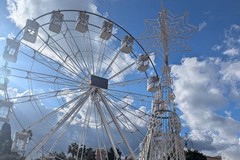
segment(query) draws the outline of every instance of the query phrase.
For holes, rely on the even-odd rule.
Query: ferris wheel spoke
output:
[[[128,69],[132,67],[135,63],[134,61],[133,63],[122,69],[121,70],[110,77],[108,79],[110,80],[114,78]]]
[[[95,75],[96,73],[96,75],[100,75],[102,68],[102,66],[104,58],[106,46],[106,43],[108,42],[104,41],[104,44],[102,39],[101,43],[98,56],[97,60],[96,69]]]
[[[128,119],[128,117],[124,116],[126,113],[142,121],[147,122],[149,117],[150,117],[152,116],[147,113],[141,110],[137,107],[132,104],[128,103],[125,101],[120,101],[122,100],[115,98],[117,97],[112,97],[112,99],[118,100],[118,102],[112,101],[114,100],[108,100],[115,105],[112,105],[118,110],[120,110],[121,114]],[[140,114],[141,115],[136,115],[136,113]],[[124,111],[125,113],[125,114],[123,113]],[[123,107],[118,107],[121,106]],[[122,104],[119,104],[120,103]]]
[[[95,64],[94,66],[95,60],[94,61],[93,51],[92,40],[90,34],[90,32],[87,32],[87,37],[89,38],[86,38],[90,41],[88,42],[89,44],[89,48],[88,46],[89,50],[88,52],[91,54],[91,60],[88,61],[92,63],[92,65],[91,63],[92,67],[92,71],[91,74],[94,74],[95,68]],[[86,44],[85,46],[87,46]]]
[[[134,124],[132,120],[128,119],[131,117],[129,116],[125,116],[127,115],[123,112],[127,112],[132,114],[130,115],[134,115],[135,119],[142,121],[147,122],[146,115],[147,114],[143,112],[143,117],[136,114],[135,113],[140,111],[139,109],[137,110],[133,110],[129,108],[128,109],[129,105],[130,104],[124,104],[124,106],[120,107],[119,108],[119,103],[116,102],[107,98],[106,98],[110,104],[112,104],[111,106],[115,108],[115,110],[117,110],[120,114],[116,117],[119,121],[120,122],[125,126],[125,128],[132,132],[133,132],[133,129],[128,128],[131,127],[135,129],[134,131],[139,131],[144,137],[144,134],[138,129],[140,128],[135,125],[137,124]],[[121,118],[122,117],[124,118]],[[124,121],[126,122],[123,122]]]
[[[135,155],[125,136],[122,131],[120,126],[119,125],[119,124],[116,119],[114,115],[114,114],[110,108],[108,103],[105,97],[102,93],[101,90],[97,90],[97,91],[101,98],[101,100],[104,104],[113,121],[114,121],[114,123],[121,137],[125,143],[131,155],[134,159],[136,159],[135,156]]]
[[[79,76],[75,68],[73,67],[75,66],[67,61],[69,57],[69,55],[67,55],[63,58],[58,55],[62,53],[56,53],[61,51],[57,51],[59,50],[53,47],[55,46],[48,45],[48,49],[49,47],[52,52],[53,53],[57,56],[56,61],[60,61],[58,62],[62,65],[60,66],[63,67],[67,70],[65,71],[71,72],[69,73],[77,77],[78,76]]]
[[[70,62],[71,62],[76,65],[74,65],[74,66],[77,71],[82,73],[85,77],[89,77],[87,75],[89,74],[88,70],[86,66],[87,65],[83,66],[83,65],[87,63],[83,60],[83,64],[82,65],[79,61],[79,58],[77,57],[80,50],[78,45],[77,45],[76,41],[71,32],[66,22],[63,23],[65,24],[67,28],[65,32],[66,33],[62,33],[64,31],[61,32],[63,36],[64,36],[64,40],[66,43],[72,54],[72,57],[70,54],[69,58]],[[70,35],[70,37],[67,37],[67,35]],[[87,73],[84,72],[88,71],[87,72]]]
[[[45,135],[43,139],[30,151],[26,157],[26,159],[30,159],[32,156],[33,155],[48,141],[53,134],[55,134],[58,129],[67,121],[69,117],[75,113],[78,109],[82,107],[88,98],[90,94],[94,91],[94,88],[91,88],[91,90],[87,91],[83,97],[79,100],[78,101],[74,106],[74,107],[71,108],[59,121],[50,131],[47,135]]]
[[[57,144],[57,142],[58,144],[60,140],[64,135],[64,134],[70,127],[71,123],[72,123],[79,112],[79,111],[81,108],[80,106],[76,111],[70,118],[64,128],[62,132],[63,133],[60,133],[56,140],[53,144],[49,151],[50,154],[51,152],[55,147]],[[88,120],[89,122],[90,117],[90,115]],[[77,100],[79,97],[76,97]],[[71,103],[66,104],[68,105]],[[80,143],[83,144],[84,146],[84,143]]]
[[[64,54],[66,53],[62,51],[62,54],[59,50],[60,54],[66,55],[65,56],[61,58],[65,60],[61,63],[64,63],[69,64],[72,68],[71,72],[72,71],[75,71],[77,73],[83,73],[86,78],[87,76],[84,70],[87,68],[85,66],[85,68],[81,66],[79,62],[78,63],[77,59],[76,55],[77,55],[79,51],[74,51],[74,47],[69,43],[71,43],[70,38],[68,38],[67,39],[66,34],[71,31],[68,31],[66,29],[65,33],[66,31],[65,35],[62,30],[61,32],[64,37],[64,38],[59,39],[56,41],[64,41],[64,44],[68,44],[67,45],[69,49],[70,50],[68,54]],[[47,43],[50,47],[52,44],[52,48],[56,49],[58,52],[57,46],[56,48],[55,42],[49,42]],[[74,60],[75,58],[76,60]],[[69,68],[68,66],[67,68]],[[72,57],[73,56],[75,57]]]
[[[80,145],[85,146],[86,142],[87,137],[88,139],[88,134],[90,126],[90,122],[92,110],[93,109],[92,104],[88,104],[87,110],[84,118],[83,119],[83,124],[82,122],[83,126],[81,128],[81,133],[79,139],[79,145],[82,144]],[[81,156],[81,159],[83,159],[83,149],[81,154],[80,152]],[[79,152],[78,150],[77,157],[79,157]]]
[[[69,58],[69,54],[67,52],[63,47],[62,49],[62,46],[55,41],[43,27],[41,27],[43,31],[47,34],[48,38],[47,41],[39,35],[38,36],[47,46],[54,55],[56,55],[57,59],[57,61],[59,61],[64,64],[65,64],[65,68],[69,69],[67,70],[69,71],[76,76],[78,76],[78,74],[74,69],[73,64],[71,64],[67,63],[67,59]],[[48,42],[51,41],[50,43]]]
[[[70,36],[73,41],[73,46],[76,47],[77,51],[75,55],[74,56],[75,60],[76,59],[75,63],[76,62],[80,68],[82,68],[82,72],[86,74],[91,74],[90,69],[83,55],[77,42],[76,43],[76,39],[73,35],[72,32],[70,32],[68,24],[67,24],[65,20],[64,23],[66,26],[69,32],[68,32]],[[81,62],[83,62],[83,68],[79,66],[81,66],[81,65],[80,61]],[[85,73],[84,69],[85,71],[86,69],[87,73]],[[78,56],[79,54],[80,56],[80,57]]]
[[[120,54],[120,50],[118,51],[117,51],[115,55],[111,61],[108,65],[104,73],[103,74],[103,78],[107,73],[108,71],[111,67],[119,55]]]
[[[146,123],[147,122],[146,118],[143,118],[133,113],[137,111],[134,111],[129,109],[125,109],[130,105],[128,104],[124,104],[124,106],[122,106],[122,104],[117,103],[107,98],[106,99],[109,103],[111,107],[111,108],[116,116],[115,116],[117,120],[120,124],[125,132],[129,134],[126,135],[126,137],[129,137],[131,135],[138,139],[139,143],[140,141],[135,134],[135,136],[133,135],[137,132],[141,133],[140,134],[140,136],[144,137],[145,135],[139,128],[135,123],[136,123],[136,118],[139,121]],[[134,117],[135,121],[135,122],[134,122],[128,118],[133,117]],[[111,120],[107,123],[109,124],[114,123],[113,120]],[[123,107],[119,107],[120,106],[121,106]],[[128,115],[125,114],[127,113]]]
[[[118,90],[108,89],[108,91],[106,91],[106,94],[110,96],[116,95],[116,96],[124,98],[128,97],[137,98],[134,100],[137,100],[147,102],[151,102],[153,97],[153,95],[149,95],[137,93],[133,92],[125,91]]]
[[[42,82],[47,83],[51,83],[53,84],[58,83],[58,85],[71,86],[78,86],[80,84],[84,85],[88,85],[89,84],[79,82],[73,79],[58,76],[54,76],[49,74],[37,72],[31,71],[20,69],[15,68],[13,67],[9,67],[9,69],[14,70],[18,72],[21,72],[17,75],[13,74],[10,76],[25,79],[30,79],[30,80]]]
[[[123,86],[130,86],[143,83],[146,83],[146,77],[141,77],[143,78],[138,78],[134,79],[126,80],[119,82],[113,82],[107,85],[111,88],[113,88]]]
[[[33,52],[33,55],[30,55],[22,51],[19,52],[23,53],[26,56],[33,59],[40,64],[48,68],[49,69],[50,69],[56,73],[59,73],[66,78],[69,78],[70,77],[75,79],[76,76],[69,71],[69,69],[64,66],[64,65],[57,61],[33,49],[32,48]],[[86,80],[85,79],[81,77],[82,80]],[[63,68],[64,70],[60,69]]]
[[[119,95],[114,96],[114,95],[106,93],[107,95],[117,102],[116,105],[118,105],[119,108],[119,104],[117,103],[121,103],[123,106],[124,107],[120,107],[123,109],[134,116],[136,116],[131,112],[129,112],[126,108],[130,107],[130,108],[139,112],[144,116],[152,116],[148,114],[149,113],[144,112],[138,108],[140,107],[138,106],[134,106],[132,103],[128,102],[125,100],[121,98],[119,98]]]
[[[57,90],[41,93],[37,93],[35,94],[31,93],[28,95],[23,95],[20,97],[10,97],[9,100],[15,100],[13,101],[17,100],[18,101],[14,102],[15,104],[28,102],[33,101],[39,100],[48,99],[55,97],[62,96],[73,95],[73,94],[85,91],[87,88],[86,89],[72,88],[67,88],[69,89],[61,90]]]
[[[88,70],[89,70],[84,59],[83,59],[83,64],[80,63],[79,60],[82,60],[78,58],[78,54],[80,50],[80,49],[68,26],[66,22],[64,22],[65,26],[66,26],[66,30],[65,31],[61,31],[62,34],[64,38],[64,40],[66,43],[69,49],[72,54],[73,55],[69,55],[68,59],[69,59],[71,63],[73,63],[75,68],[77,71],[83,73],[85,77],[89,77],[87,76],[90,72]],[[88,72],[86,73],[85,73],[86,71]],[[69,38],[68,36],[69,34]],[[80,57],[82,58],[82,56]]]
[[[71,106],[71,104],[73,104],[80,98],[81,98],[82,95],[81,95],[79,96],[78,96],[74,98],[60,106],[49,113],[45,115],[40,119],[35,122],[30,126],[29,125],[29,129],[31,129],[38,125],[41,122],[45,120],[45,121],[49,118],[47,117],[53,116],[53,115],[58,113],[65,108],[69,106]]]
[[[109,126],[107,121],[104,115],[99,103],[97,99],[94,99],[96,108],[97,108],[98,112],[104,127],[106,131],[107,135],[109,139],[115,155],[116,155],[116,158],[119,158],[119,155],[116,148],[112,135],[111,135]],[[95,95],[94,98],[96,98]]]

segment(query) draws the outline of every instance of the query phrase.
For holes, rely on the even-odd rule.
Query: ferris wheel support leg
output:
[[[99,103],[95,96],[93,97],[96,105],[96,107],[100,116],[100,117],[105,129],[111,144],[115,155],[117,159],[119,158],[119,154],[118,153],[115,145],[113,141],[113,139],[110,132],[109,126],[108,126],[106,118],[105,118]]]
[[[128,142],[127,141],[127,140],[121,129],[121,128],[118,123],[114,115],[114,114],[110,108],[106,100],[104,95],[102,94],[101,90],[97,90],[97,91],[99,94],[101,98],[101,99],[103,102],[111,117],[117,129],[126,145],[133,159],[136,160],[136,159],[135,155]]]
[[[77,103],[67,114],[63,117],[62,118],[50,131],[40,142],[41,143],[39,143],[30,151],[26,157],[26,160],[31,160],[31,158],[37,151],[41,149],[46,142],[50,139],[52,135],[56,133],[56,132],[68,119],[73,113],[74,115],[74,112],[83,106],[83,105],[86,101],[90,95],[95,89],[94,87],[90,89],[82,99],[78,102]]]

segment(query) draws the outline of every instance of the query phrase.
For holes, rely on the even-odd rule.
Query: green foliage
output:
[[[55,158],[55,160],[61,160],[66,159],[66,156],[64,152],[59,152],[61,153],[54,152]]]
[[[186,153],[186,160],[207,160],[206,156],[205,156],[201,153],[200,153],[196,150],[192,151],[188,150]]]
[[[77,143],[73,143],[69,145],[68,148],[68,152],[66,152],[71,154],[71,157],[67,159],[70,160],[71,158],[73,159],[77,157],[80,158],[81,158],[82,156],[83,160],[95,160],[95,150],[94,150],[91,148],[86,148],[86,146],[85,145],[81,145],[80,148]]]
[[[116,158],[114,154],[114,153],[112,146],[108,152],[108,156],[109,160],[116,160]],[[121,153],[118,148],[117,151],[120,157],[121,157]]]
[[[9,123],[4,123],[0,131],[0,160],[18,160],[22,159],[18,153],[12,152],[11,151],[12,142],[11,135],[11,127]]]
[[[11,138],[11,129],[10,124],[6,123],[4,123],[1,129],[0,134],[0,155],[10,154],[11,152],[12,139]]]
[[[68,152],[66,153],[71,153],[72,158],[75,158],[73,157],[77,156],[78,150],[78,144],[77,143],[73,143],[69,145],[68,148]]]
[[[87,148],[85,153],[84,156],[85,160],[95,160],[95,150],[94,150],[91,148]]]

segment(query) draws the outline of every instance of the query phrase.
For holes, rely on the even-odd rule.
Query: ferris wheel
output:
[[[32,20],[28,19],[24,28],[18,33],[16,37],[7,39],[3,57],[5,64],[0,68],[2,81],[0,85],[1,92],[5,93],[0,102],[0,122],[10,122],[16,132],[12,147],[13,151],[25,154],[27,160],[37,155],[47,155],[54,151],[63,150],[62,146],[74,143],[100,150],[106,150],[112,148],[116,157],[120,156],[117,150],[121,151],[121,156],[130,155],[136,160],[139,150],[139,143],[143,140],[147,130],[146,126],[151,114],[147,112],[151,107],[154,92],[158,90],[159,84],[158,76],[150,57],[132,35],[123,28],[106,17],[85,11],[75,10],[60,10],[47,13]]]

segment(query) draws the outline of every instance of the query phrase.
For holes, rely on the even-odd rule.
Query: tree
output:
[[[109,160],[116,160],[116,156],[115,156],[112,146],[108,152],[108,156]],[[121,152],[118,148],[117,151],[119,155],[120,158],[121,156]]]
[[[64,152],[59,152],[61,153],[55,153],[55,160],[62,160],[66,159],[66,156]]]
[[[186,160],[207,160],[206,156],[205,156],[201,153],[200,153],[196,150],[192,151],[188,150],[186,153],[185,151],[186,155],[185,153],[186,157]]]
[[[58,160],[65,160],[66,158],[66,156],[64,152],[59,152],[61,153],[55,152],[51,153],[48,154],[50,155],[45,158],[46,160],[51,159],[52,160],[53,157],[56,157],[53,159]]]
[[[84,160],[95,160],[95,151],[90,147],[91,148],[86,148],[86,150],[84,156]]]
[[[86,150],[86,146],[85,145],[81,145],[80,149],[79,147],[78,150],[78,155],[77,153],[78,158],[84,158],[84,157]]]
[[[22,132],[24,132],[28,134],[29,138],[29,140],[31,140],[33,135],[32,130],[23,129]]]
[[[12,153],[11,152],[12,141],[11,136],[11,128],[10,124],[5,122],[2,127],[0,133],[0,155],[4,155]]]
[[[78,149],[79,148],[77,143],[73,143],[69,145],[68,148],[68,152],[66,153],[70,153],[73,159],[76,155],[77,157]]]

